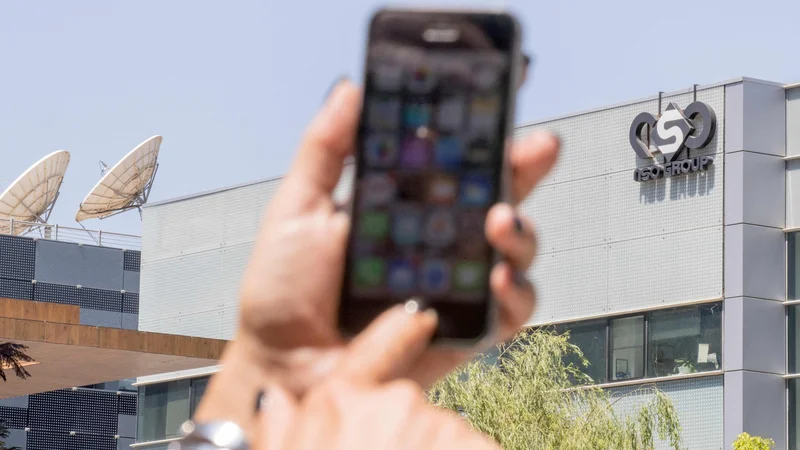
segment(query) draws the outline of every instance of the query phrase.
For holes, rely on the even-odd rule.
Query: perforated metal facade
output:
[[[121,442],[132,442],[135,438],[136,394],[92,389],[69,389],[49,392],[28,396],[26,402],[3,401],[16,406],[0,405],[0,420],[4,421],[11,431],[13,440],[8,440],[6,444],[19,446],[24,450],[116,450],[120,448],[128,448],[127,444],[123,447]],[[123,424],[133,424],[132,428]]]
[[[562,152],[555,168],[534,193],[522,203],[521,210],[535,221],[540,241],[539,257],[529,274],[536,283],[539,301],[532,324],[559,321],[722,296],[723,250],[724,86],[697,91],[697,100],[707,103],[718,115],[716,136],[706,148],[692,152],[692,156],[715,155],[713,169],[706,172],[642,183],[634,182],[633,170],[648,163],[638,159],[629,142],[629,131],[633,118],[641,112],[658,113],[658,100],[650,100],[556,120],[518,129],[518,136],[540,129],[550,130],[561,136]],[[693,101],[693,94],[688,93],[663,97],[663,106],[673,101],[684,107]]]
[[[714,376],[702,378],[658,383],[657,388],[666,394],[672,402],[677,411],[682,428],[683,448],[695,450],[718,450],[724,448],[723,441],[723,376]],[[633,413],[653,399],[652,391],[647,388],[635,387],[615,388],[610,390],[615,403],[614,410],[624,414],[629,414]],[[656,444],[656,449],[669,449],[668,442],[661,441]]]
[[[139,251],[124,251],[119,249],[94,247],[22,237],[0,236],[0,297],[74,305],[79,307],[81,324],[86,325],[137,329],[136,314],[138,310],[138,277],[130,277],[128,287],[134,291],[123,293],[122,281],[127,273],[138,273]],[[19,447],[25,450],[114,450],[126,448],[136,438],[136,393],[117,393],[119,382],[109,382],[106,390],[92,389],[62,390],[9,399],[0,400],[0,419],[11,429],[6,445]]]

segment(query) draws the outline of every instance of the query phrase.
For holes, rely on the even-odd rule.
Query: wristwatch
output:
[[[223,421],[217,422],[199,423],[195,423],[191,421],[185,421],[181,426],[180,431],[182,435],[181,439],[173,442],[168,446],[168,450],[249,450],[249,446],[246,440],[243,430],[236,423]]]

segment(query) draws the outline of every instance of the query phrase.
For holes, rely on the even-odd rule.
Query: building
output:
[[[0,419],[9,427],[10,437],[3,439],[8,447],[17,446],[24,450],[110,450],[127,449],[136,440],[137,390],[133,385],[135,377],[165,371],[207,366],[218,360],[224,341],[138,332],[140,240],[136,237],[46,225],[38,225],[25,236],[0,235],[0,343],[9,341],[28,345],[27,353],[36,360],[25,367],[33,376],[25,380],[18,379],[5,367],[8,380],[0,383]]]
[[[620,396],[634,392],[637,386],[654,383],[671,397],[678,410],[687,449],[726,449],[742,431],[775,439],[778,449],[799,448],[797,337],[800,263],[795,234],[800,227],[800,88],[740,77],[730,81],[647,98],[518,127],[518,136],[542,128],[559,133],[564,147],[558,165],[520,209],[535,220],[540,238],[539,258],[529,275],[536,284],[540,303],[529,325],[567,328],[592,364],[587,371],[598,384]],[[144,222],[139,330],[230,340],[236,327],[238,284],[251,250],[259,219],[280,181],[273,178],[146,206]],[[219,368],[139,378],[139,448],[162,449],[175,437],[175,426],[189,417],[208,375]],[[346,173],[336,195],[346,196],[351,174]],[[642,400],[637,393],[621,400],[620,407]]]

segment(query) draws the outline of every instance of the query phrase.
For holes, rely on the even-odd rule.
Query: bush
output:
[[[747,433],[741,433],[733,443],[733,450],[770,450],[775,447],[775,442],[771,439],[756,436],[752,436]]]
[[[543,329],[520,334],[511,345],[503,349],[496,364],[489,364],[481,360],[469,363],[434,386],[428,394],[434,404],[460,413],[474,427],[492,438],[506,450],[544,449],[577,450],[613,449],[618,450],[645,450],[653,448],[656,437],[668,442],[672,449],[681,449],[680,427],[676,410],[667,396],[652,386],[640,388],[629,395],[648,393],[649,400],[628,414],[617,413],[612,407],[619,398],[611,398],[608,392],[590,385],[591,380],[574,365],[564,365],[564,355],[576,354],[584,368],[588,364],[579,349],[568,342],[567,337]]]

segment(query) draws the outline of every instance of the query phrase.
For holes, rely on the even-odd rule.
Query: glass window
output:
[[[800,305],[795,305],[787,307],[788,319],[787,339],[788,341],[788,373],[798,373],[800,362],[800,336],[798,336],[800,329]]]
[[[205,377],[201,378],[193,379],[191,385],[191,409],[190,413],[193,416],[204,394],[210,377]]]
[[[722,335],[721,326],[722,306],[719,302],[714,304],[683,308],[679,308],[650,312],[648,323],[648,376],[659,377],[681,374],[717,370],[721,367]]]
[[[610,368],[611,380],[620,380],[643,377],[644,373],[644,315],[610,320],[611,351]]]
[[[795,449],[800,448],[800,440],[798,437],[798,431],[800,431],[800,417],[798,417],[798,405],[800,405],[800,391],[798,383],[800,383],[800,379],[790,379],[788,382],[788,425],[789,449]]]
[[[190,418],[190,380],[186,379],[151,385],[141,386],[139,390],[138,415],[138,442],[144,442],[179,437],[179,428],[182,423]]]
[[[587,367],[583,367],[576,355],[567,355],[564,359],[565,365],[572,364],[578,367],[596,383],[603,383],[607,381],[607,368],[606,364],[607,358],[607,336],[606,334],[607,324],[606,320],[599,321],[587,322],[558,326],[556,329],[559,335],[569,331],[569,342],[581,349],[581,350],[589,364]]]
[[[797,240],[800,232],[796,232],[794,233],[790,233],[787,238],[787,261],[788,265],[787,288],[787,294],[789,299],[792,300],[800,299],[800,283],[797,282],[800,277],[800,253],[797,248],[798,245]]]

